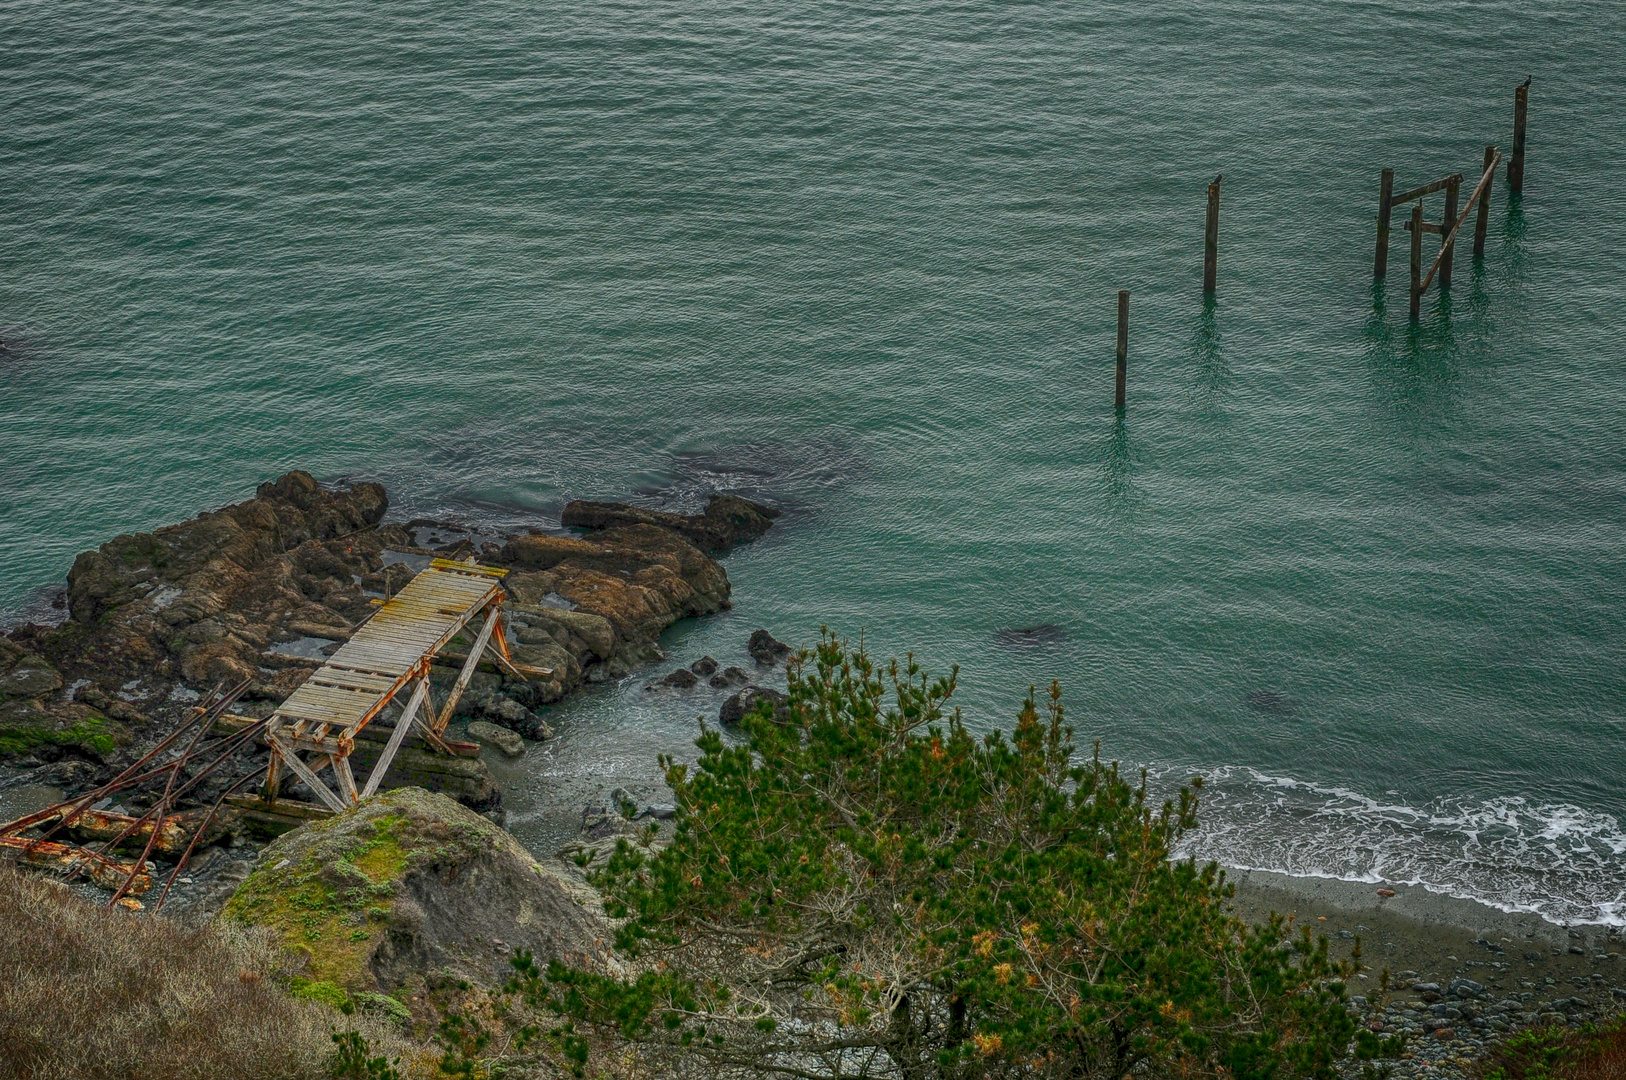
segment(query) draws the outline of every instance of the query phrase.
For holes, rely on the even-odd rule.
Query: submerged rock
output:
[[[613,964],[602,947],[613,935],[596,893],[573,878],[538,864],[510,834],[449,799],[409,787],[374,796],[349,813],[302,826],[273,842],[225,906],[223,917],[268,929],[308,959],[304,976],[352,991],[383,991],[410,998],[423,990],[426,975],[448,974],[487,986],[497,985],[508,975],[511,948],[531,949],[540,964],[554,958],[603,968]]]
[[[534,741],[544,741],[553,735],[552,728],[519,702],[507,697],[494,697],[482,708],[482,714],[496,725],[526,739]]]
[[[787,697],[782,693],[770,688],[751,686],[729,697],[722,706],[719,713],[719,721],[725,725],[737,725],[749,713],[756,709],[760,702],[768,702],[775,720],[782,722],[788,717]]]
[[[793,652],[790,646],[776,639],[766,629],[758,629],[751,634],[747,648],[748,652],[759,665],[774,666],[789,659]]]
[[[708,685],[714,688],[723,688],[729,686],[744,686],[750,682],[750,677],[747,672],[736,666],[730,666],[708,679]]]
[[[1066,639],[1065,629],[1057,624],[1044,624],[1028,627],[999,630],[995,635],[996,642],[1003,646],[1017,648],[1035,648],[1062,644]]]
[[[468,724],[466,730],[469,738],[483,744],[493,746],[506,756],[511,758],[521,756],[524,751],[524,744],[522,739],[516,732],[485,721],[476,721]]]
[[[662,688],[688,689],[698,685],[699,679],[691,670],[679,668],[660,679],[650,683],[646,688],[652,690]]]
[[[1297,703],[1292,699],[1274,691],[1264,690],[1255,690],[1248,693],[1245,700],[1248,706],[1256,711],[1276,716],[1291,716],[1297,712]]]

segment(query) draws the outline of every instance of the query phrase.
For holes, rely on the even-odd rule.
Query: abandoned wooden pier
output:
[[[271,715],[264,736],[273,753],[263,796],[267,803],[277,800],[285,769],[299,778],[328,809],[338,812],[375,792],[408,733],[415,730],[427,744],[443,753],[454,753],[442,737],[457,703],[482,659],[489,653],[495,663],[516,678],[552,677],[552,671],[519,666],[511,657],[502,626],[501,605],[505,595],[499,581],[507,571],[437,559],[396,594]],[[349,763],[358,734],[383,713],[404,691],[409,694],[384,750],[359,789]],[[456,682],[437,709],[429,679],[431,663],[461,632],[483,614],[483,621]],[[337,791],[318,774],[331,767]]]
[[[178,853],[158,906],[227,803],[285,821],[284,827],[343,811],[377,790],[409,734],[415,733],[432,751],[459,756],[478,755],[478,747],[444,739],[445,728],[474,673],[486,656],[514,678],[552,677],[553,671],[514,663],[502,626],[503,570],[437,559],[390,599],[263,721],[226,712],[249,685],[249,679],[228,691],[218,686],[181,724],[110,781],[82,795],[0,825],[0,856],[70,876],[81,874],[114,891],[108,905],[142,906],[128,894],[144,894],[151,886],[152,852]],[[230,782],[207,810],[176,810],[181,800],[256,740],[271,748],[268,763]],[[357,786],[349,761],[358,737],[375,740],[368,726],[382,719],[404,692],[407,696],[382,751],[362,786]],[[430,684],[430,664],[479,619],[480,625],[459,674],[443,702],[435,702]],[[99,809],[118,795],[163,787],[139,816]],[[280,797],[288,774],[298,777],[320,802],[319,806]],[[114,854],[117,845],[141,844],[141,854],[127,862]],[[264,776],[264,789],[259,797],[237,794]],[[331,769],[336,783],[331,787],[320,774]]]

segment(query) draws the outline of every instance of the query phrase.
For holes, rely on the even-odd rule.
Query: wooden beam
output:
[[[1423,204],[1419,201],[1413,205],[1409,226],[1411,234],[1410,259],[1409,263],[1410,275],[1410,296],[1409,309],[1410,317],[1414,322],[1419,318],[1422,289],[1420,284],[1421,268],[1421,246],[1423,231]]]
[[[1493,177],[1496,165],[1500,160],[1500,155],[1497,155],[1476,186],[1468,201],[1444,238],[1440,252],[1421,285],[1421,289],[1425,290],[1443,261],[1451,251],[1458,231],[1477,201],[1487,189]]]
[[[498,665],[523,681],[528,681],[527,669],[513,662],[500,618],[500,609],[494,609],[498,614],[498,621],[488,647]]]
[[[1205,235],[1204,264],[1204,281],[1203,288],[1205,293],[1214,293],[1216,286],[1217,264],[1217,243],[1219,223],[1221,173],[1208,187],[1208,196]]]
[[[1488,185],[1479,203],[1472,254],[1475,259],[1482,258],[1488,229],[1490,197],[1490,189]],[[1494,145],[1486,145],[1484,152],[1483,171],[1493,172],[1497,149]]]
[[[1393,197],[1391,205],[1400,205],[1444,189],[1454,181],[1460,183],[1463,178],[1463,174],[1453,174],[1453,175],[1434,181]]]
[[[1522,195],[1525,154],[1528,93],[1531,79],[1527,78],[1525,83],[1516,88],[1515,97],[1513,143],[1512,156],[1508,164],[1507,179],[1510,196]]]
[[[1454,261],[1454,244],[1444,243],[1437,259],[1439,270],[1439,283],[1442,291],[1449,289]],[[1460,193],[1460,180],[1453,177],[1453,182],[1446,187],[1445,204],[1442,225],[1449,226],[1456,220]]]
[[[328,757],[329,762],[335,773],[341,797],[353,804],[358,801],[358,794],[353,775],[348,762],[348,756],[343,754],[335,754]]]
[[[487,618],[470,650],[466,661],[457,678],[439,715],[434,717],[432,726],[436,735],[446,727],[460,698],[465,691],[485,651],[486,646],[500,619],[500,608],[493,604],[488,610]]]
[[[1128,290],[1120,290],[1118,294],[1115,399],[1115,407],[1121,409],[1125,407],[1126,394],[1129,294]]]
[[[365,799],[375,793],[406,736],[407,732],[412,728],[418,711],[427,697],[428,678],[420,679],[402,715],[398,720],[391,737],[369,775],[360,797]]]
[[[290,770],[304,782],[322,802],[337,813],[341,813],[348,807],[305,763],[274,734],[268,733],[267,738],[276,756],[280,757]]]
[[[278,797],[282,779],[281,770],[282,770],[280,754],[273,750],[268,763],[267,775],[263,789],[264,800],[269,803],[274,803]],[[265,737],[268,741],[271,736],[269,729]]]
[[[1393,168],[1384,168],[1381,173],[1377,239],[1374,263],[1374,280],[1382,280],[1386,275],[1386,271],[1393,202],[1393,192],[1394,172]]]

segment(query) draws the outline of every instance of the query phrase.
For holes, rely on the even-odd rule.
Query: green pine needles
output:
[[[825,632],[817,648],[790,666],[788,711],[777,721],[765,705],[744,722],[750,741],[733,746],[714,730],[702,734],[695,770],[662,760],[679,808],[675,840],[657,854],[625,840],[595,879],[623,924],[617,944],[637,974],[623,980],[520,957],[512,990],[561,1017],[554,1038],[583,1067],[590,1032],[630,1040],[658,1058],[663,1075],[853,1078],[1120,1078],[1130,1074],[1227,1074],[1242,1078],[1328,1077],[1354,1035],[1342,984],[1354,967],[1281,919],[1250,929],[1222,910],[1230,891],[1216,867],[1170,860],[1171,847],[1197,820],[1194,789],[1157,808],[1098,754],[1078,761],[1056,685],[1041,705],[1030,692],[1012,732],[975,739],[948,705],[956,675],[932,681],[911,658],[882,667]]]

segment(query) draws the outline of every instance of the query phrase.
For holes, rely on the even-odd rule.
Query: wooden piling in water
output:
[[[1482,258],[1486,240],[1489,218],[1490,186],[1487,182],[1479,201],[1472,255],[1476,259]],[[1491,173],[1497,150],[1496,145],[1486,145],[1484,153],[1482,174]]]
[[[1510,196],[1516,196],[1522,193],[1525,153],[1528,90],[1532,80],[1528,76],[1525,83],[1516,88],[1515,96],[1513,143],[1512,155],[1509,161],[1507,171],[1507,180]]]
[[[1120,409],[1124,408],[1126,395],[1129,294],[1128,290],[1120,290],[1118,294],[1117,321],[1116,376],[1115,406]]]
[[[1207,215],[1205,233],[1204,280],[1203,288],[1205,293],[1214,293],[1216,286],[1217,260],[1217,242],[1219,223],[1219,208],[1221,175],[1216,176],[1214,180],[1208,187]]]
[[[1394,176],[1394,169],[1385,167],[1381,173],[1377,239],[1374,266],[1374,280],[1380,280],[1385,277],[1389,242]]]
[[[1410,318],[1415,321],[1420,317],[1421,281],[1422,270],[1421,266],[1423,225],[1423,207],[1420,199],[1413,204],[1410,222]]]
[[[1449,232],[1458,216],[1458,207],[1461,181],[1459,177],[1446,187],[1444,216],[1442,222],[1442,236]],[[1454,255],[1454,245],[1447,245],[1442,253],[1438,274],[1440,288],[1444,290],[1450,287]]]

